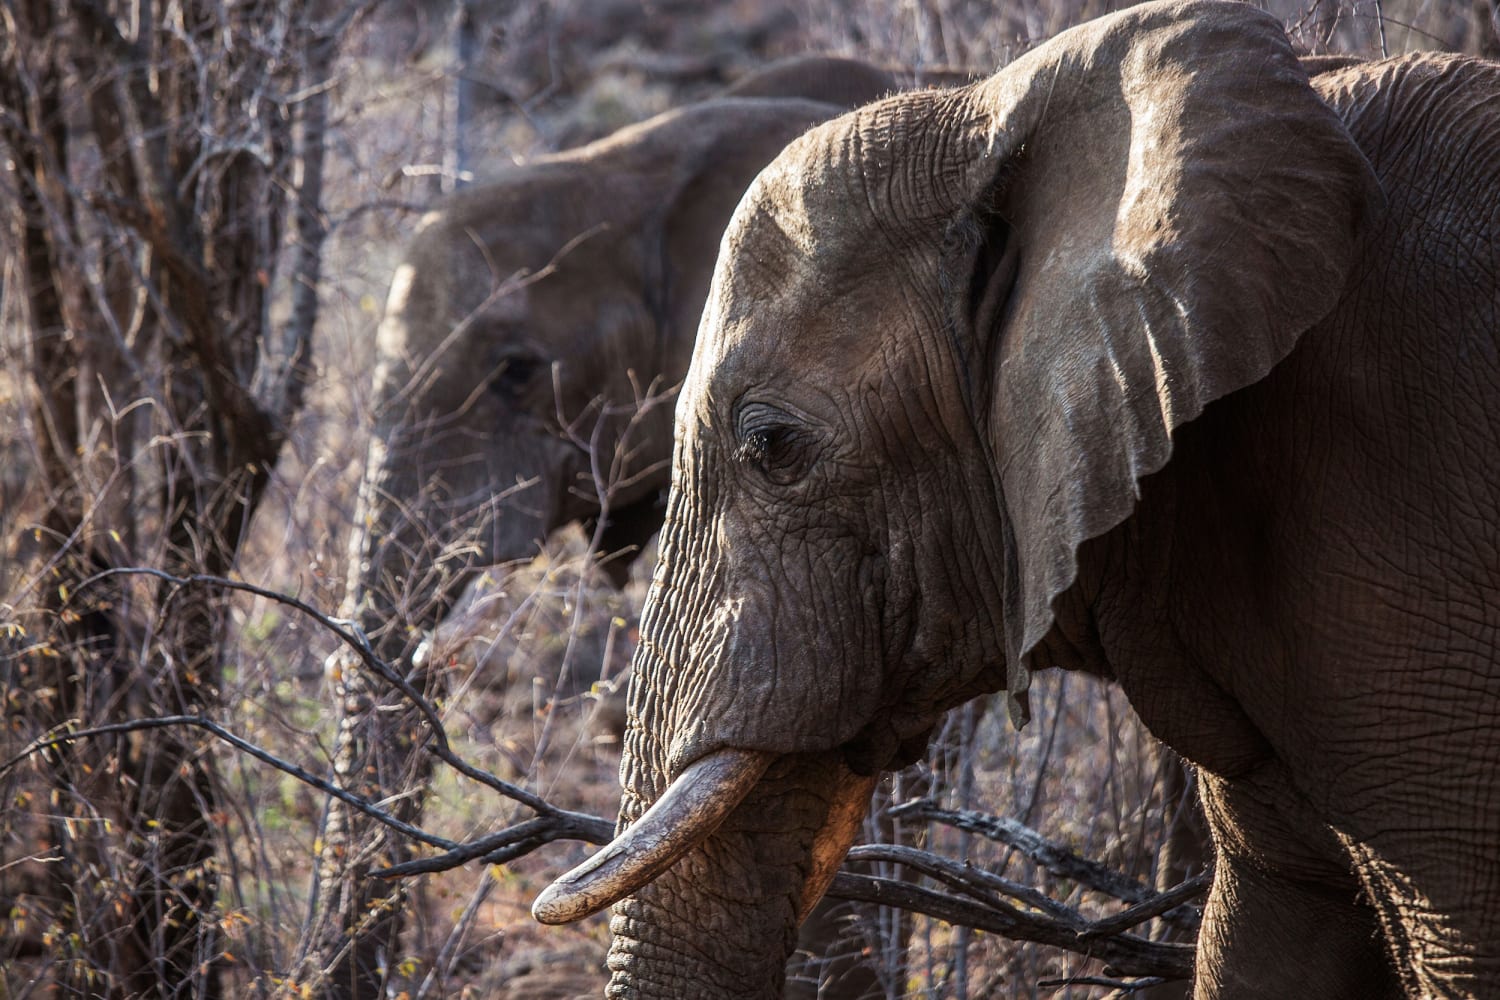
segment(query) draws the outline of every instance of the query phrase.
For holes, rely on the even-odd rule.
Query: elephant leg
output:
[[[1346,854],[1330,830],[1309,816],[1279,765],[1270,764],[1249,776],[1227,781],[1203,772],[1199,789],[1217,849],[1214,884],[1205,911],[1199,946],[1194,996],[1199,1000],[1276,997],[1315,996],[1329,1000],[1372,1000],[1402,997],[1400,984],[1386,954],[1378,920],[1350,866]]]
[[[1468,840],[1429,833],[1415,840],[1404,838],[1393,844],[1378,836],[1373,843],[1346,842],[1370,898],[1374,900],[1408,995],[1427,997],[1500,998],[1500,933],[1495,916],[1485,908],[1496,896],[1500,873],[1492,853],[1486,861]]]
[[[1495,626],[1438,631],[1442,641],[1428,658],[1403,653],[1401,672],[1369,674],[1366,685],[1348,692],[1338,711],[1361,724],[1360,737],[1321,748],[1318,773],[1303,784],[1322,793],[1320,807],[1347,852],[1380,919],[1392,958],[1408,996],[1500,999],[1500,735],[1500,668],[1474,649],[1500,649],[1500,592],[1477,586],[1469,590],[1475,611]],[[1442,617],[1428,607],[1388,625],[1397,634],[1419,635]],[[1373,651],[1351,662],[1380,663]]]

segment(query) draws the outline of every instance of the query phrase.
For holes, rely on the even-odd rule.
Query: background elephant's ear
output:
[[[1347,285],[1362,225],[1380,195],[1371,169],[1337,117],[1314,93],[1278,22],[1245,3],[1145,4],[1065,33],[975,89],[974,161],[967,173],[968,207],[955,233],[970,233],[968,257],[951,263],[969,284],[957,323],[996,375],[979,400],[987,410],[1008,523],[1014,534],[1006,598],[1011,692],[1019,695],[1029,683],[1029,654],[1052,626],[1052,601],[1075,582],[1078,546],[1123,522],[1132,512],[1141,479],[1168,463],[1174,430],[1197,417],[1208,403],[1260,379],[1292,350],[1300,335],[1332,311]],[[998,280],[1008,285],[1001,309],[986,289]]]

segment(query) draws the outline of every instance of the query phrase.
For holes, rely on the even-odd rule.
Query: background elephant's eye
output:
[[[502,358],[489,384],[490,390],[505,397],[514,397],[530,385],[545,367],[541,359],[529,356],[517,356]]]

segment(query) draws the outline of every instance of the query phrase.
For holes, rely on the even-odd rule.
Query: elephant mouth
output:
[[[686,768],[651,808],[595,855],[554,881],[533,901],[532,914],[542,924],[564,924],[584,918],[631,895],[652,882],[710,837],[746,798],[777,757],[768,752],[728,748],[708,754]],[[826,816],[816,836],[800,902],[800,922],[826,890],[858,832],[877,778],[847,774],[836,785]]]

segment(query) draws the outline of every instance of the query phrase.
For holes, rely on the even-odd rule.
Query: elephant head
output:
[[[1369,164],[1336,112],[1313,90],[1279,23],[1247,4],[1194,2],[1142,5],[1071,30],[968,89],[894,96],[823,125],[796,142],[757,178],[729,228],[676,418],[671,497],[632,679],[618,839],[541,895],[533,911],[544,921],[566,920],[615,902],[612,996],[779,996],[781,969],[797,923],[823,891],[852,839],[873,775],[911,759],[943,711],[980,692],[1008,689],[1019,722],[1032,665],[1085,666],[1107,674],[1088,631],[1060,621],[1058,607],[1079,599],[1079,549],[1130,518],[1145,479],[1168,465],[1175,435],[1214,402],[1263,379],[1343,297],[1378,189]]]
[[[361,496],[350,590],[391,654],[399,653],[413,632],[430,626],[445,612],[474,568],[530,558],[550,531],[575,519],[602,528],[600,553],[627,552],[605,566],[621,580],[631,552],[659,528],[670,446],[670,402],[686,368],[721,234],[734,206],[754,175],[792,138],[846,106],[804,99],[717,99],[665,114],[586,146],[510,168],[494,180],[453,196],[425,218],[393,280],[378,337],[375,396],[376,426]],[[867,100],[892,90],[890,76],[867,66],[855,89]],[[798,74],[785,71],[778,90],[792,91]],[[817,73],[801,82],[813,94],[825,81]]]

